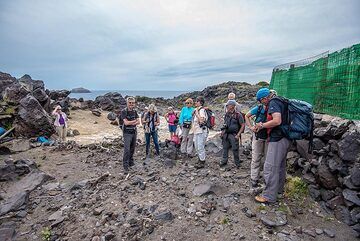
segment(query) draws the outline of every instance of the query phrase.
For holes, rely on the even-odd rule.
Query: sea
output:
[[[71,98],[75,98],[77,99],[82,98],[85,100],[94,100],[98,96],[104,95],[107,93],[112,92],[116,92],[120,93],[123,97],[128,96],[144,96],[154,98],[158,97],[162,97],[166,99],[171,99],[181,94],[189,92],[190,91],[159,91],[149,90],[151,91],[141,90],[91,90],[91,93],[72,93],[69,95]]]

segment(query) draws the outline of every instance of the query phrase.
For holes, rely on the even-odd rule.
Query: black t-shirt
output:
[[[242,114],[238,112],[232,112],[234,113],[227,112],[225,115],[224,122],[227,126],[226,133],[231,134],[237,134],[240,130],[241,126],[244,122],[244,120]]]
[[[279,99],[275,97],[272,100],[271,98],[268,109],[268,114],[279,113],[281,114],[281,117],[282,121],[280,125],[276,127],[272,128],[271,132],[270,133],[270,142],[276,142],[280,140],[284,137],[285,137],[281,129],[281,125],[282,125],[287,122],[287,106]]]
[[[120,119],[121,118],[122,120],[127,119],[128,121],[132,121],[135,120],[139,118],[138,114],[136,110],[131,110],[131,111],[126,108],[121,111]],[[136,125],[125,125],[125,122],[124,125],[123,129],[124,133],[128,133],[131,134],[136,132]]]

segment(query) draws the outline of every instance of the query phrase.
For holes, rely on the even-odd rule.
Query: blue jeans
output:
[[[159,149],[158,136],[157,131],[152,131],[154,132],[146,133],[145,132],[146,148],[146,153],[147,157],[149,155],[150,145],[150,137],[152,137],[153,141],[155,146],[156,154],[159,155]]]

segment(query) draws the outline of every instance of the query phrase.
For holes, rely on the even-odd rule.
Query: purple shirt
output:
[[[65,121],[62,115],[63,114],[58,114],[60,115],[59,120],[59,124],[61,125],[65,125]]]

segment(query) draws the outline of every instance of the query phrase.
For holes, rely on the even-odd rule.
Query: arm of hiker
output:
[[[160,124],[160,119],[159,115],[157,115],[157,119],[155,123],[155,126],[159,126]]]
[[[245,121],[246,125],[250,128],[249,129],[255,132],[256,131],[256,127],[251,124],[250,119],[253,115],[252,115],[250,111],[245,115]]]
[[[183,123],[183,112],[185,111],[181,110],[179,120],[180,127]]]
[[[205,116],[206,114],[204,109],[199,109],[201,110],[196,109],[195,112],[195,116],[196,114],[199,123],[201,123],[205,122]]]
[[[282,121],[281,114],[280,112],[275,112],[271,114],[273,119],[265,123],[259,122],[257,125],[258,128],[260,129],[265,128],[270,129],[268,128],[273,128],[280,125]]]
[[[136,119],[133,121],[135,121],[134,125],[139,125],[141,123],[140,118],[137,112],[136,113]]]

